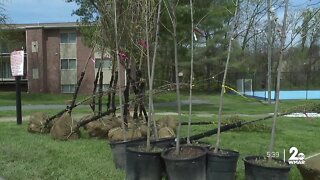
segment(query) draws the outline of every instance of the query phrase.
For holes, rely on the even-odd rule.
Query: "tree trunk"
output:
[[[129,101],[130,85],[131,80],[130,78],[130,74],[131,74],[129,69],[126,69],[126,77],[127,81],[126,82],[126,86],[124,92],[124,103],[125,101],[123,112],[125,127],[126,129],[128,124],[128,119],[129,105]]]
[[[151,73],[150,56],[149,46],[147,48],[146,52],[147,51],[146,55],[147,59],[148,78],[149,80],[149,108],[148,113],[149,119],[151,116],[151,112],[152,106],[151,108],[152,98],[152,86]],[[148,0],[145,0],[145,36],[147,44],[148,45],[149,45],[149,33],[148,18],[148,8]],[[147,151],[149,151],[151,147],[149,146],[151,146],[150,141],[151,143],[151,139],[150,126],[151,128],[150,120],[148,120],[147,125],[148,126],[147,133]]]
[[[150,85],[151,85],[149,93],[150,99],[151,101],[148,103],[151,104],[151,117],[149,114],[150,119],[153,123],[154,133],[156,141],[158,141],[158,135],[156,123],[154,116],[155,116],[153,100],[153,87],[154,83],[155,65],[157,53],[158,43],[159,35],[160,17],[161,14],[162,0],[159,1],[157,16],[156,28],[155,37],[155,42],[153,54],[152,63],[151,76],[151,80]]]
[[[194,52],[194,31],[193,33],[194,26],[193,21],[194,23],[193,16],[193,0],[190,0],[190,4],[191,18],[191,55],[190,70],[190,74],[189,95],[189,113],[188,126],[187,139],[187,143],[190,144],[191,144],[190,139],[190,134],[191,126],[192,116],[191,118],[192,112],[192,95],[193,77],[193,70]]]
[[[114,76],[114,80],[113,89],[114,87],[115,91],[112,92],[111,97],[111,106],[113,114],[115,115],[116,109],[115,101],[116,93],[116,89],[118,80],[118,72],[113,73],[115,74]]]
[[[278,113],[279,101],[280,84],[281,76],[282,64],[285,44],[286,38],[286,25],[288,8],[289,0],[285,0],[285,6],[283,22],[281,33],[281,51],[279,60],[279,64],[277,70],[277,78],[276,95],[276,99],[274,113],[272,129],[271,139],[268,152],[271,154],[273,152],[275,143],[275,139],[276,123]],[[273,159],[272,158],[270,155],[268,158],[269,161]]]
[[[268,100],[268,104],[271,104],[271,96],[272,78],[272,65],[271,67],[272,59],[272,33],[271,12],[271,8],[272,0],[267,0],[268,14],[268,32],[267,36],[268,40],[268,71],[267,76]]]
[[[236,6],[234,14],[234,18],[231,33],[228,48],[228,53],[223,77],[221,90],[220,95],[219,107],[218,118],[218,124],[217,139],[214,151],[217,154],[220,147],[221,136],[220,138],[221,130],[222,113],[223,105],[223,97],[225,90],[225,84],[228,71],[229,63],[230,59],[232,42],[234,37],[237,20],[238,6],[239,0],[237,0],[235,6]]]
[[[115,64],[114,60],[117,58],[114,56],[114,59],[112,63],[112,72],[109,84],[109,86],[110,90],[113,86],[113,83],[115,80],[114,81],[115,77]],[[115,108],[113,107],[114,106],[110,107],[110,104],[113,98],[112,99],[112,94],[114,93],[109,92],[108,94],[107,109],[108,110],[110,110],[110,108]]]
[[[122,125],[122,129],[125,130],[125,126],[123,114],[122,99],[122,94],[121,79],[122,81],[121,72],[121,66],[119,57],[118,52],[119,54],[118,50],[119,46],[118,47],[118,42],[117,19],[117,9],[116,0],[113,0],[114,8],[114,16],[115,34],[115,39],[116,53],[116,57],[118,69],[119,81],[119,98],[120,112]],[[125,142],[127,139],[124,130],[123,138]]]

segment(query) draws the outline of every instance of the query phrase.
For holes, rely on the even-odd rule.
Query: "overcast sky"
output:
[[[0,0],[0,2],[4,4],[7,14],[10,18],[9,23],[38,23],[61,22],[72,22],[76,21],[78,17],[72,14],[73,10],[77,9],[76,4],[72,3],[66,3],[65,0]]]

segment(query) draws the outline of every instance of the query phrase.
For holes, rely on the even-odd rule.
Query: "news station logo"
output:
[[[292,165],[297,164],[305,164],[305,157],[304,153],[299,153],[299,152],[298,148],[294,147],[291,147],[289,150],[290,155],[291,155],[288,160],[288,163]]]

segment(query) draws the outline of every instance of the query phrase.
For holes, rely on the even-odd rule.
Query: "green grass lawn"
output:
[[[250,98],[237,95],[229,94],[225,94],[224,99],[223,113],[226,114],[263,114],[272,113],[274,110],[274,105],[269,105],[262,101],[254,98]],[[192,98],[195,99],[206,101],[212,104],[208,104],[194,105],[192,108],[195,113],[200,113],[218,114],[219,104],[219,94],[202,94],[196,93]],[[320,103],[320,100],[281,100],[280,111],[285,111],[295,106],[303,105],[309,103],[313,103],[315,102]],[[160,111],[164,111],[177,112],[177,107],[175,106],[162,106],[155,109]],[[189,105],[182,105],[182,112],[187,113],[189,110]],[[171,95],[171,97],[176,98],[175,94],[171,93],[167,93],[165,96]],[[185,95],[181,100],[186,100],[189,98]],[[158,97],[162,99],[161,95]],[[174,101],[176,99],[170,99]]]
[[[67,100],[71,100],[73,96],[73,94],[60,94],[38,93],[30,93],[22,92],[21,94],[22,100],[22,104],[25,105],[34,105],[61,104],[65,104],[66,99]],[[15,101],[16,95],[14,91],[9,91],[11,92],[0,92],[0,106],[13,106],[15,105]],[[154,102],[169,102],[176,101],[176,97],[174,96],[174,92],[171,92],[167,93],[163,93],[159,95],[155,95]],[[79,94],[77,100],[82,100],[91,95],[87,95]],[[182,100],[183,99],[187,99],[187,93],[185,93],[181,95]],[[104,97],[104,101],[107,101],[107,97],[105,95]]]
[[[45,104],[43,105],[50,104],[65,104],[66,99],[67,100],[71,100],[73,95],[71,94],[56,94],[36,93],[29,93],[23,92],[21,93],[22,103],[24,105],[29,105],[29,104],[34,105],[41,104],[39,105]],[[0,106],[13,106],[15,105],[15,101],[16,95],[14,91],[9,91],[11,92],[0,92]],[[86,97],[85,95],[79,95],[78,99],[82,99]]]
[[[52,109],[34,110],[26,110],[22,109],[22,114],[23,116],[27,116],[32,114],[36,112],[43,112],[49,115],[53,115],[59,112],[64,109]],[[78,107],[73,110],[74,113],[84,114],[88,114],[92,112],[92,111],[89,106],[84,106],[86,107]],[[16,115],[16,111],[14,110],[11,110],[7,111],[0,111],[0,118],[3,117],[12,117]]]
[[[26,121],[22,126],[18,126],[13,122],[0,122],[0,177],[7,179],[120,179],[124,179],[125,173],[115,169],[113,162],[110,148],[105,140],[90,139],[86,134],[79,140],[67,142],[55,141],[51,139],[49,135],[28,134],[26,130]],[[276,143],[276,147],[275,151],[280,153],[282,159],[284,149],[288,157],[290,147],[295,146],[307,156],[320,152],[319,136],[320,120],[311,118],[279,118],[277,129]],[[241,155],[238,164],[237,175],[237,179],[244,180],[244,166],[241,159],[245,156],[250,155],[265,155],[269,145],[271,126],[271,119],[240,129],[222,133],[222,148],[231,149],[239,151]],[[256,115],[269,113],[273,111],[273,105],[267,105],[255,99],[246,98],[239,96],[226,94],[224,102],[224,114],[230,115],[235,114],[241,114]],[[57,104],[63,104],[66,99],[71,99],[72,95],[23,94],[23,104]],[[213,104],[197,105],[193,106],[193,113],[200,115],[205,113],[214,114],[218,114],[218,104],[219,98],[217,94],[210,95],[195,93],[195,99],[206,100]],[[205,126],[193,126],[192,130],[192,134],[196,134],[210,129],[216,127],[217,121],[216,115],[213,118],[194,116],[192,121],[214,121],[214,124]],[[14,93],[0,93],[0,106],[9,105],[14,105]],[[281,108],[283,110],[310,102],[320,102],[299,100],[297,101],[281,101]],[[156,96],[155,102],[174,102],[176,97],[174,92]],[[157,107],[156,112],[176,112],[177,107],[173,106]],[[293,167],[291,172],[290,179],[294,180],[298,180],[302,179],[296,167]],[[74,109],[73,114],[85,114],[90,113],[89,106]],[[14,116],[16,111],[0,111],[0,116]],[[184,115],[182,119],[187,120],[188,105],[182,107]],[[215,144],[216,135],[202,140]],[[50,115],[54,114],[61,110],[40,110]],[[38,110],[23,110],[23,115],[28,115]],[[186,136],[186,126],[183,126],[181,135]],[[189,99],[185,93],[182,97],[183,101]],[[255,117],[246,117],[246,121]]]
[[[90,139],[84,132],[82,138],[78,140],[66,142],[52,140],[49,135],[29,134],[26,130],[26,122],[22,126],[18,126],[13,122],[0,122],[0,175],[6,179],[97,179],[110,179],[120,180],[125,178],[125,172],[115,169],[110,148],[106,140]],[[275,151],[280,153],[280,158],[282,158],[284,148],[288,154],[289,147],[295,146],[307,156],[311,155],[320,151],[319,137],[320,121],[316,119],[290,118],[280,118],[278,122]],[[237,173],[237,179],[244,180],[244,166],[241,159],[245,156],[250,155],[266,155],[270,138],[271,119],[265,121],[249,127],[222,133],[222,148],[231,149],[239,151],[241,156],[238,162]],[[208,130],[215,127],[215,125],[209,125],[205,126],[192,126],[192,134],[194,134]],[[293,180],[298,180],[302,179],[296,167],[293,167],[289,178]],[[210,118],[197,117],[193,117],[193,121],[210,121]],[[202,140],[214,144],[216,136],[205,138]],[[183,126],[182,131],[184,137],[186,134],[186,126]]]
[[[268,105],[259,100],[253,98],[249,98],[236,95],[229,94],[225,94],[224,101],[224,106],[223,110],[224,114],[264,114],[273,112],[274,105]],[[72,94],[32,94],[22,93],[22,104],[27,105],[37,105],[60,104],[65,104],[66,100],[72,100]],[[219,104],[219,94],[212,94],[194,93],[193,99],[198,100],[202,100],[210,104],[193,105],[193,112],[196,114],[206,113],[213,114],[218,114]],[[15,92],[0,92],[0,106],[15,106]],[[320,100],[283,100],[280,107],[282,111],[284,111],[291,107],[305,104],[309,102],[320,102]],[[170,92],[156,95],[154,101],[155,103],[174,102],[176,101],[176,97],[175,92]],[[156,107],[156,111],[163,112],[176,112],[178,108],[174,105],[170,105],[166,106],[162,106]],[[16,111],[0,111],[0,117],[9,116],[14,116]],[[22,109],[24,115],[29,115],[38,110],[26,110]],[[181,96],[181,100],[188,100],[188,92],[183,92]],[[182,105],[182,113],[187,113],[190,105]],[[88,105],[87,108],[75,108],[85,113],[90,112]],[[45,109],[40,111],[53,114],[60,110],[47,110]],[[77,102],[89,96],[79,95]],[[104,96],[103,103],[106,104],[107,100],[107,96]],[[148,108],[147,103],[146,104],[146,108]]]
[[[85,138],[75,141],[65,142],[52,140],[49,135],[40,135],[27,133],[25,124],[18,126],[12,122],[2,123],[0,125],[0,177],[10,180],[23,179],[96,179],[124,179],[124,173],[114,168],[111,151],[106,141]]]
[[[22,105],[63,105],[67,106],[66,101],[72,100],[73,95],[71,94],[56,94],[34,93],[27,93],[23,92],[21,96],[22,96]],[[15,96],[16,98],[15,92],[0,92],[0,107],[3,106],[15,106],[16,101]],[[31,110],[26,110],[22,108],[22,112],[23,116],[26,116],[31,114],[35,112],[43,112],[49,115],[52,115],[64,109],[49,109],[35,110],[37,109]],[[85,107],[78,107],[73,110],[76,113],[90,113],[91,111],[89,105],[85,105]],[[0,111],[0,117],[8,117],[15,116],[16,112],[15,110],[8,110],[6,111]],[[76,102],[82,101],[83,100],[90,96],[88,95],[79,95]],[[105,96],[104,95],[103,100],[104,105],[105,105],[107,101],[107,97]],[[85,103],[83,104],[87,104],[89,103]]]

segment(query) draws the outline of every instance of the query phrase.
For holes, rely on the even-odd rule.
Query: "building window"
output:
[[[110,60],[101,60],[100,58],[96,58],[95,61],[95,68],[99,68],[101,62],[101,64],[102,68],[111,69],[112,69],[112,61]]]
[[[0,53],[8,53],[9,52],[8,45],[7,43],[2,40],[0,40],[0,45],[1,49],[0,47]]]
[[[61,85],[61,92],[64,93],[74,93],[75,91],[75,85],[71,84],[64,84],[66,85]]]
[[[76,69],[76,59],[61,59],[61,69]]]
[[[76,33],[74,32],[71,32],[67,33],[61,33],[61,43],[76,43]]]
[[[10,59],[6,57],[7,58],[4,58],[0,57],[0,78],[3,79],[14,79],[14,76],[13,78],[11,72]]]

